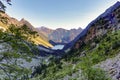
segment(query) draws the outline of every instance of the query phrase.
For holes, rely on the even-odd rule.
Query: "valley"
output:
[[[96,18],[87,25],[85,29],[80,28],[80,27],[76,29],[69,29],[69,30],[62,28],[51,29],[44,26],[39,27],[35,27],[29,22],[25,19],[23,17],[20,21],[15,18],[11,17],[6,13],[2,10],[1,9],[0,16],[0,80],[119,80],[120,78],[120,2],[118,1],[113,5],[112,5],[106,10]],[[10,1],[7,1],[8,5]],[[0,0],[1,4],[3,3]]]

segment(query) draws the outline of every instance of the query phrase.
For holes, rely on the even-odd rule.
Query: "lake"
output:
[[[59,50],[63,49],[64,45],[55,45],[55,46],[51,48],[54,50],[60,49]]]

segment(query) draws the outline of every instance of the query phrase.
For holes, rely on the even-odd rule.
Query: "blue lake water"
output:
[[[59,49],[59,50],[63,49],[64,45],[56,45],[51,49],[55,50]]]

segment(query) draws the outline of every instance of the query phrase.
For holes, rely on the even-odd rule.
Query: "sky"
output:
[[[108,8],[120,0],[12,0],[12,6],[8,5],[7,6],[6,13],[12,17],[17,18],[15,19],[21,20],[23,18],[27,20],[35,27],[39,27],[44,26],[52,29],[61,28],[67,29],[76,28],[80,28],[78,27],[84,28],[93,20],[98,16],[101,14]]]

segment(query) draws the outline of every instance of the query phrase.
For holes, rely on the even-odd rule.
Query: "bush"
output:
[[[99,43],[100,42],[100,38],[95,37],[97,38],[94,39],[95,43]]]
[[[106,41],[110,41],[111,39],[110,35],[109,37],[106,38]]]
[[[94,68],[90,67],[89,69],[88,67],[85,71],[84,75],[87,79],[88,80],[111,80],[107,78],[105,72],[102,70],[98,68]]]
[[[120,47],[120,41],[115,41],[112,46],[112,49],[116,49]]]
[[[94,68],[93,66],[95,62],[95,64],[98,63],[100,60],[100,58],[97,54],[95,55],[96,54],[92,55],[94,58],[92,60],[90,56],[88,56],[85,58],[83,60],[81,64],[82,74],[83,77],[84,75],[84,79],[82,80],[110,80],[106,75],[104,71],[99,68]]]

